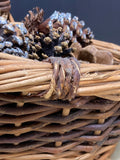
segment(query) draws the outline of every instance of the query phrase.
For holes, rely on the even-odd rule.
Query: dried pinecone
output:
[[[69,44],[69,39],[70,35],[66,33],[65,35],[61,34],[61,32],[62,28],[60,26],[58,29],[54,29],[54,31],[50,32],[51,33],[45,35],[45,34],[41,32],[36,35],[32,36],[31,34],[29,37],[31,40],[30,44],[29,42],[30,47],[30,51],[31,55],[29,53],[29,57],[41,60],[51,56],[59,56],[63,57],[72,56],[72,53],[73,49],[69,46],[72,44]]]
[[[29,11],[29,14],[26,15],[24,23],[30,34],[32,32],[34,35],[34,31],[35,32],[39,30],[37,29],[39,26],[43,21],[43,16],[44,12],[42,8],[41,10],[37,7],[32,10],[34,11]]]
[[[62,13],[55,11],[47,20],[43,21],[43,10],[38,10],[40,9],[36,8],[36,13],[29,11],[30,14],[25,17],[25,19],[24,23],[27,29],[29,30],[31,42],[29,43],[30,47],[31,58],[36,58],[40,60],[41,60],[47,57],[54,56],[59,56],[64,57],[73,56],[77,58],[81,48],[89,44],[90,44],[91,40],[94,36],[89,27],[83,30],[82,29],[85,25],[84,21],[78,21],[78,17],[75,16],[72,18],[70,13]]]
[[[12,23],[8,21],[2,16],[0,16],[0,52],[8,53],[11,54],[23,57],[28,57],[28,52],[26,51],[29,51],[28,41],[29,41],[28,37],[24,36],[27,34],[27,30],[24,25],[23,23]]]
[[[85,26],[85,22],[82,20],[80,21],[78,20],[79,18],[75,16],[72,19],[71,13],[63,13],[63,12],[61,13],[57,11],[55,11],[50,17],[50,18],[45,21],[40,25],[39,26],[38,31],[41,31],[46,24],[47,22],[47,28],[49,28],[49,32],[54,28],[62,27],[63,31],[63,33],[67,33],[66,32],[70,34],[71,35],[70,40],[74,41],[75,40],[79,42],[82,46],[87,45],[91,42],[89,41],[94,38],[93,31],[92,33],[89,27],[84,29],[82,28]]]

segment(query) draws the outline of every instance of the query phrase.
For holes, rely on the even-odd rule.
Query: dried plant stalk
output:
[[[36,93],[49,89],[49,87],[53,72],[52,66],[50,63],[46,62],[40,62],[22,58],[2,53],[0,53],[1,64],[0,65],[0,93],[7,92],[23,92],[25,91],[31,93],[35,92]],[[83,63],[79,62],[81,65],[81,77],[79,85],[79,89],[77,91],[77,95],[82,96],[96,96],[100,97],[103,96],[109,99],[118,99],[120,91],[120,81],[119,83],[120,77],[120,65],[105,65],[101,64]],[[108,43],[104,42],[96,41],[94,39],[93,43],[96,43],[97,46],[100,46],[105,48],[106,44],[108,47]],[[120,56],[120,49],[118,45],[117,47],[118,51]],[[113,95],[112,97],[109,95]]]
[[[112,43],[102,41],[96,40],[92,40],[93,44],[97,47],[96,48],[110,51],[113,55],[115,57],[119,59],[120,59],[120,46]]]

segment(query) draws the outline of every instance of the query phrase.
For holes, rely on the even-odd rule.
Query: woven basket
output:
[[[0,159],[11,160],[43,160],[41,159],[72,160],[106,160],[110,156],[119,140],[120,128],[120,87],[120,67],[119,63],[120,53],[120,47],[116,45],[95,40],[93,42],[96,47],[110,50],[114,56],[114,65],[109,65],[86,63],[82,63],[73,59],[70,60],[62,58],[50,58],[48,62],[41,62],[10,55],[4,53],[0,53],[0,129]],[[72,85],[75,85],[74,81],[70,84],[66,70],[70,68],[61,64],[67,61],[73,65],[74,64],[73,70],[75,71],[71,78],[76,80],[74,76],[79,69],[81,76],[78,89],[74,95],[75,89]],[[65,96],[66,89],[70,93]],[[63,72],[65,76],[63,79]],[[79,68],[79,63],[81,67]]]
[[[96,48],[110,51],[114,57],[114,65],[108,65],[80,62],[73,58],[56,58],[52,57],[45,61],[41,62],[10,55],[4,53],[0,53],[0,160],[80,160],[110,160],[110,157],[114,150],[120,138],[120,81],[120,47],[115,44],[94,40],[92,42]],[[9,14],[10,21],[13,21],[13,17]]]

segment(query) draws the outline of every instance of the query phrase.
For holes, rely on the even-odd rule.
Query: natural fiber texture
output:
[[[120,138],[120,75],[120,47],[110,43],[93,40],[92,43],[93,48],[91,50],[95,48],[95,53],[91,52],[93,60],[88,62],[80,61],[74,58],[67,58],[51,57],[44,61],[40,62],[36,60],[32,60],[19,57],[0,52],[0,160],[80,160],[110,160],[110,157],[115,148]],[[71,15],[67,13],[66,14],[55,12],[47,21],[51,21],[46,29],[46,20],[42,24],[43,16],[43,10],[39,11],[38,7],[36,15],[30,11],[30,16],[26,17],[26,26],[30,29],[31,33],[36,28],[33,26],[39,26],[39,32],[41,27],[47,31],[52,28],[51,23],[55,26],[63,22],[64,29],[70,26],[70,30],[74,31],[75,35],[84,33],[82,37],[80,34],[79,40],[83,42],[89,43],[93,35],[89,28],[81,32],[81,26],[79,26],[78,18],[74,17],[70,23]],[[4,13],[6,18],[14,25],[17,24],[9,12],[10,6],[10,0],[2,0],[0,3],[0,15]],[[75,43],[71,44],[73,48],[77,48],[73,56],[82,60],[80,54],[81,46]],[[101,55],[102,53],[106,59],[105,64],[97,64]],[[34,48],[40,50],[40,42]],[[62,43],[62,47],[66,46],[66,43]],[[59,45],[56,49],[61,51]],[[54,19],[58,13],[58,19]],[[84,53],[87,48],[86,48],[82,49]],[[84,26],[83,20],[80,24]],[[78,23],[79,28],[75,28]],[[100,50],[104,52],[98,54]],[[69,19],[64,20],[65,17]],[[67,27],[65,23],[69,24]]]
[[[78,62],[75,58],[69,58],[71,59],[65,58],[60,58],[50,57],[47,61],[52,63],[54,67],[53,75],[51,81],[50,87],[47,93],[46,93],[44,97],[47,99],[55,99],[70,100],[75,98],[76,93],[79,86],[80,76],[80,66]]]
[[[37,95],[41,93],[46,90],[49,90],[50,84],[51,79],[54,75],[53,71],[52,66],[49,62],[40,62],[26,59],[9,55],[2,53],[0,53],[1,64],[0,73],[1,73],[0,78],[0,91],[1,93],[8,92],[28,92],[29,94],[33,94]],[[119,92],[120,93],[119,87],[120,83],[119,81],[120,77],[119,72],[120,74],[120,65],[118,65],[119,61],[119,59],[115,58],[115,62],[113,63],[117,63],[113,65],[95,64],[91,63],[79,62],[81,67],[80,66],[81,79],[79,83],[79,87],[77,91],[77,96],[96,96],[111,100],[118,101],[120,100]],[[65,84],[65,81],[61,82]]]
[[[10,0],[1,0],[0,3],[0,14],[3,13],[4,13],[4,14],[9,12],[11,8]]]
[[[93,44],[98,48],[111,51],[114,57],[114,61],[113,65],[95,64],[76,60],[75,58],[56,58],[52,57],[42,62],[23,58],[3,53],[0,53],[0,130],[0,159],[11,160],[41,160],[45,159],[52,160],[102,160],[108,160],[120,138],[120,98],[119,94],[120,90],[119,88],[120,84],[119,80],[120,78],[120,67],[119,63],[120,55],[120,47],[116,45],[111,46],[110,43],[93,40]],[[115,46],[116,50],[114,50],[114,46]]]
[[[24,159],[24,158],[29,159],[32,154],[31,159],[49,159],[59,159],[63,158],[66,160],[70,158],[74,159],[79,157],[81,160],[94,159],[98,159],[103,156],[111,154],[108,151],[112,149],[113,150],[115,146],[114,144],[118,142],[119,138],[119,110],[120,106],[119,102],[105,101],[107,100],[100,99],[93,97],[82,97],[76,99],[70,103],[59,101],[42,101],[37,97],[28,98],[27,96],[5,94],[1,94],[0,97],[1,106],[0,107],[0,125],[0,149],[1,153],[0,155],[0,159],[6,158],[7,159]],[[105,160],[107,158],[100,158]]]
[[[27,37],[29,38],[28,41],[27,49],[29,49],[29,58],[34,59],[42,60],[52,56],[55,57],[73,57],[73,56],[77,58],[82,48],[91,44],[91,39],[95,38],[94,37],[93,33],[89,27],[84,29],[85,23],[84,21],[79,21],[79,18],[75,16],[73,18],[71,14],[72,13],[67,13],[56,11],[51,15],[48,19],[44,20],[43,11],[44,10],[37,7],[31,11],[28,12],[30,13],[26,15],[24,23],[26,28],[28,31]]]

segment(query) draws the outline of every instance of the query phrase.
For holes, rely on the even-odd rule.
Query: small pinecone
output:
[[[63,34],[61,33],[62,29],[60,26],[58,29],[55,29],[51,32],[45,35],[44,33],[40,32],[33,36],[32,34],[29,35],[30,41],[29,43],[30,47],[29,58],[42,60],[46,58],[52,56],[59,57],[69,57],[73,56],[73,48],[71,48],[71,43],[69,41],[70,35],[66,33],[67,34]],[[79,44],[80,48],[82,47]]]
[[[30,15],[26,15],[24,23],[30,34],[29,38],[31,39],[30,46],[30,52],[28,53],[32,53],[28,56],[31,58],[36,58],[40,60],[52,56],[57,56],[66,57],[73,56],[77,58],[80,51],[82,47],[89,45],[91,42],[91,40],[94,36],[90,29],[91,28],[82,29],[85,25],[84,21],[78,21],[78,17],[75,16],[72,18],[70,13],[60,13],[56,11],[50,16],[47,20],[43,21],[43,10],[38,10],[38,8],[36,8],[36,13],[29,11]]]
[[[12,23],[8,21],[2,16],[0,16],[0,52],[2,52],[15,55],[27,58],[28,57],[29,45],[28,47],[29,38],[27,36],[27,30],[24,25],[23,23]]]
[[[41,10],[37,7],[32,10],[34,11],[29,11],[29,15],[28,13],[25,18],[23,19],[25,19],[24,23],[26,27],[27,28],[29,33],[31,33],[32,31],[33,35],[35,31],[36,33],[37,29],[42,22],[43,20],[43,16],[44,12],[42,8]]]
[[[84,29],[82,28],[85,26],[85,22],[83,20],[79,21],[78,18],[79,17],[74,16],[72,19],[71,13],[63,13],[63,12],[61,13],[57,11],[55,11],[50,17],[50,18],[46,20],[48,23],[49,31],[50,31],[54,28],[62,27],[61,28],[63,29],[63,33],[67,33],[70,34],[70,39],[68,39],[72,42],[75,41],[79,42],[82,46],[83,47],[89,44],[90,44],[92,38],[93,40],[94,36],[93,33],[89,27]],[[39,26],[39,30],[40,32],[43,27],[43,23],[44,24],[46,23],[44,22]]]

